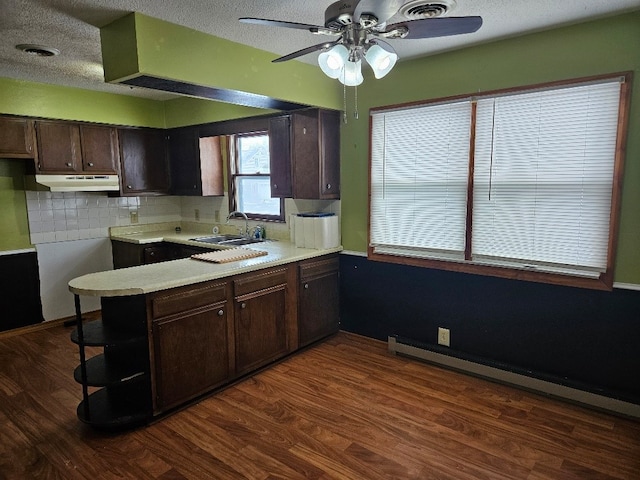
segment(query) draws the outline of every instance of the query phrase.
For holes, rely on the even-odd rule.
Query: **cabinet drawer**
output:
[[[334,255],[330,257],[323,257],[319,259],[301,262],[299,266],[299,277],[302,282],[321,276],[338,271],[339,269],[339,259],[337,255]]]
[[[234,280],[234,295],[238,296],[262,290],[287,283],[287,268],[279,268],[277,269],[269,270],[250,274]]]
[[[205,284],[183,287],[171,290],[166,293],[159,294],[151,298],[151,310],[153,318],[158,318],[181,312],[198,308],[206,305],[226,301],[226,283],[205,283]]]

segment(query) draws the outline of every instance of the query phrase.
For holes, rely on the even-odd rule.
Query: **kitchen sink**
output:
[[[200,237],[192,238],[189,240],[207,243],[211,243],[216,244],[229,241],[238,240],[243,240],[246,238],[239,235],[221,234],[223,235],[219,235]]]
[[[226,235],[218,235],[202,237],[191,238],[190,240],[200,242],[219,245],[224,246],[237,246],[258,243],[266,241],[262,239],[249,238],[238,235]]]

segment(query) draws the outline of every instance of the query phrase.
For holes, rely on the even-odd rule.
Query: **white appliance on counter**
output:
[[[109,238],[97,238],[80,240],[37,244],[36,249],[38,258],[40,282],[40,290],[43,313],[44,320],[53,320],[71,316],[75,314],[74,296],[68,289],[68,282],[72,279],[86,274],[113,269],[111,243]],[[83,313],[101,309],[99,297],[83,297],[81,303]]]
[[[323,249],[334,248],[340,246],[340,232],[339,217],[331,213],[301,213],[290,215],[291,233],[290,240],[298,247],[317,249]]]

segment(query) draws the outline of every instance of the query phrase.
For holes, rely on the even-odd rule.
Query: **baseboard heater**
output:
[[[420,346],[420,342],[416,342],[396,336],[388,336],[388,349],[390,353],[402,355],[479,377],[569,401],[589,407],[633,418],[640,418],[640,405],[582,390],[540,379],[463,359],[429,350]]]

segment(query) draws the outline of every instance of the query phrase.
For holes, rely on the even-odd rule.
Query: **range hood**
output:
[[[116,175],[85,175],[81,174],[75,175],[37,175],[31,175],[26,177],[27,188],[31,188],[39,190],[43,187],[53,192],[79,192],[84,191],[88,192],[113,191],[119,191],[119,177]]]

